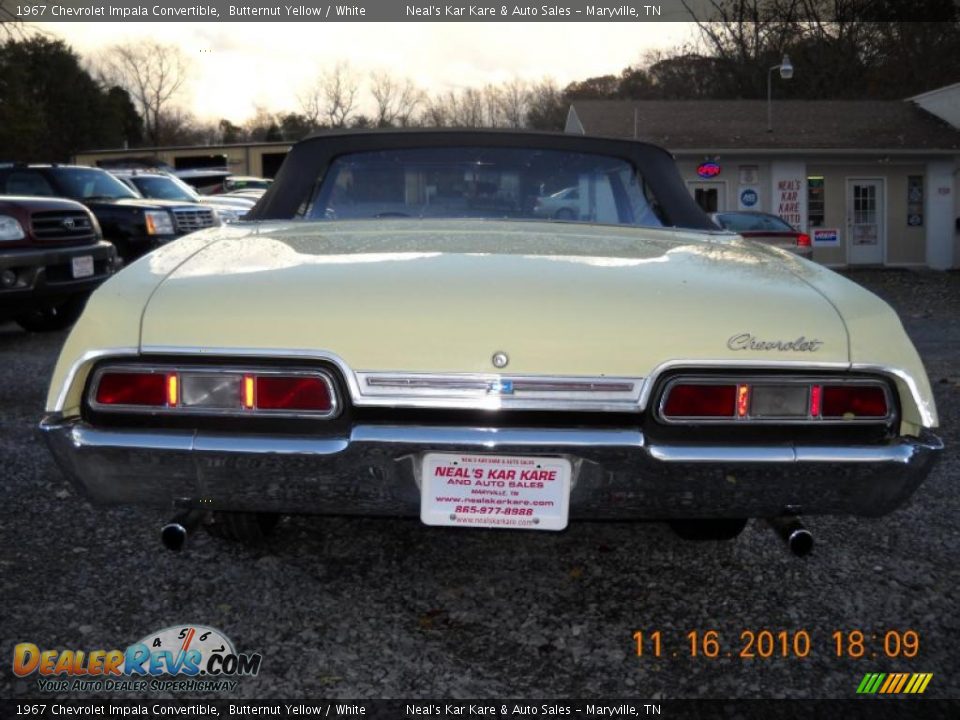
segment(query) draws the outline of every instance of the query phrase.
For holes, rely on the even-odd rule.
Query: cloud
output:
[[[362,75],[384,67],[396,75],[409,77],[430,92],[502,82],[514,78],[536,80],[549,75],[561,84],[591,76],[618,72],[625,66],[636,63],[647,49],[672,47],[690,38],[693,23],[413,23],[273,23],[269,22],[199,23],[156,22],[152,23],[111,23],[107,34],[102,23],[45,23],[46,28],[64,39],[83,55],[92,55],[109,44],[147,37],[180,45],[194,64],[183,104],[202,119],[228,118],[239,123],[252,115],[256,104],[274,111],[297,110],[297,94],[325,67],[344,59]]]

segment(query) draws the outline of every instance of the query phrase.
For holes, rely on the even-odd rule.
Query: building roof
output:
[[[767,102],[763,100],[619,101],[615,100],[574,101],[568,119],[568,131],[578,120],[585,133],[592,135],[636,138],[654,143],[675,151],[709,149],[937,150],[960,151],[960,130],[906,101],[775,100],[773,104],[773,133],[767,133]]]

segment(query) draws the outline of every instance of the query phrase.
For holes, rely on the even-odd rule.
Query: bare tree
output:
[[[147,140],[154,146],[162,144],[168,134],[175,134],[178,129],[174,124],[181,115],[171,111],[174,102],[187,77],[187,61],[181,50],[176,45],[166,45],[155,41],[146,40],[133,43],[115,45],[107,50],[100,60],[100,75],[111,85],[116,85],[125,89],[137,105],[144,120]]]
[[[357,110],[360,81],[347,62],[341,62],[319,75],[315,82],[304,91],[298,98],[301,110],[313,125],[318,126],[322,124],[338,128],[346,127]]]
[[[531,89],[527,83],[519,79],[515,79],[503,85],[500,92],[501,111],[504,124],[508,127],[519,128],[524,126],[530,105],[531,95]]]
[[[414,114],[419,106],[424,103],[424,94],[410,79],[398,80],[385,71],[376,71],[370,74],[370,92],[374,99],[378,113],[373,119],[374,124],[378,127],[408,126],[411,122]]]
[[[310,127],[317,128],[322,126],[322,122],[321,117],[323,113],[324,101],[322,89],[319,83],[316,83],[304,89],[302,93],[297,94],[297,99],[300,111]]]
[[[420,124],[427,127],[445,127],[452,124],[453,114],[452,106],[455,106],[456,100],[455,95],[451,92],[444,95],[437,95],[427,100],[423,111],[420,117]]]
[[[525,125],[533,129],[548,130],[560,130],[564,128],[568,107],[568,103],[564,97],[562,91],[552,78],[546,78],[533,84],[529,91]]]

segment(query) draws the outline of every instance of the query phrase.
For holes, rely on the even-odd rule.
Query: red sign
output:
[[[712,178],[718,176],[721,171],[721,167],[719,163],[712,161],[706,161],[697,166],[697,175],[703,178]]]

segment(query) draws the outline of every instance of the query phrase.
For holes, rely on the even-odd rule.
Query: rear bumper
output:
[[[78,246],[18,249],[0,253],[0,270],[11,270],[16,276],[16,283],[11,287],[0,287],[0,309],[7,311],[14,309],[28,309],[41,303],[37,301],[54,300],[93,290],[116,270],[116,250],[110,242],[100,241],[95,244]],[[72,275],[72,262],[75,257],[91,256],[94,264],[94,275],[76,279]]]
[[[569,457],[574,469],[570,506],[571,517],[602,519],[712,517],[765,517],[785,514],[823,514],[884,515],[904,503],[929,473],[944,447],[937,437],[901,438],[887,445],[862,447],[649,445],[639,430],[605,430],[357,425],[344,438],[245,436],[188,431],[98,429],[79,421],[47,416],[39,426],[60,468],[94,502],[235,511],[418,516],[420,511],[419,470],[422,455],[430,450]]]

